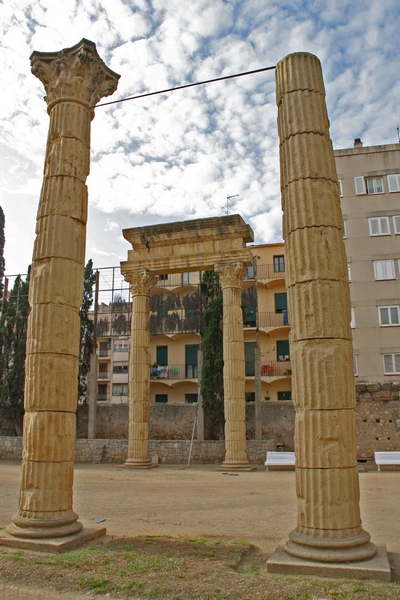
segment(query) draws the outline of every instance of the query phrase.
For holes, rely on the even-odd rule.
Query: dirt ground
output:
[[[238,552],[244,565],[252,562],[254,574],[263,570],[266,559],[296,525],[295,475],[293,471],[266,471],[261,465],[255,472],[231,474],[215,471],[213,465],[192,466],[188,469],[181,465],[168,465],[145,471],[133,470],[110,464],[77,464],[75,469],[74,508],[84,526],[94,527],[93,519],[104,519],[103,525],[107,527],[107,541],[116,541],[122,537],[136,539],[141,535],[157,554],[163,546],[167,537],[159,543],[149,542],[151,536],[169,536],[171,548],[179,542],[187,545],[179,546],[180,557],[186,556],[185,569],[193,556],[193,544],[205,545],[208,553],[223,557],[221,564],[235,564],[234,554]],[[361,498],[360,502],[363,525],[376,545],[386,545],[396,578],[400,576],[400,472],[360,473]],[[61,597],[65,600],[95,597],[109,592],[98,589],[96,595],[86,588],[79,592],[69,590],[68,586],[52,589],[46,581],[38,590],[38,580],[31,586],[21,564],[21,572],[16,569],[17,577],[13,581],[0,566],[0,600],[32,599],[51,600]],[[18,462],[0,461],[0,527],[5,528],[17,511],[20,479],[20,466]],[[319,596],[307,595],[277,596],[259,595],[254,581],[254,594],[249,596],[236,596],[232,591],[213,595],[152,595],[156,598],[214,598],[297,598],[302,600]],[[400,598],[399,583],[386,595],[371,595],[367,591],[359,596],[333,594],[331,598]],[[124,596],[121,591],[117,597],[147,597],[137,591],[137,595]],[[237,577],[251,577],[244,567]],[[200,566],[204,552],[200,552],[197,559]],[[25,562],[16,558],[14,563]],[[237,580],[237,589],[242,584]],[[229,573],[223,576],[230,579]]]

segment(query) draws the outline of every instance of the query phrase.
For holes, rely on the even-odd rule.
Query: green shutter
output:
[[[279,293],[275,294],[275,311],[276,313],[280,313],[284,311],[287,311],[287,293]]]
[[[157,346],[156,353],[156,361],[159,366],[164,366],[168,365],[168,346]]]

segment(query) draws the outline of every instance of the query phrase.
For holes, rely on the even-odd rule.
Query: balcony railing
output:
[[[198,379],[198,369],[197,365],[171,364],[170,365],[155,367],[151,367],[150,374],[151,380],[158,380],[162,381],[163,379],[172,380],[194,379]]]
[[[275,264],[258,264],[257,267],[257,275],[258,279],[264,279],[264,280],[280,278],[285,278],[285,271],[279,271],[275,270]]]
[[[102,357],[108,357],[109,355],[109,351],[108,349],[104,349],[100,348],[99,352],[99,356]]]
[[[97,401],[107,401],[107,394],[99,393],[97,395]]]
[[[104,371],[99,371],[98,376],[99,379],[109,379],[109,373]]]
[[[278,377],[291,376],[292,372],[291,367],[291,361],[271,361],[270,362],[262,363],[261,368],[261,377]]]
[[[288,313],[260,312],[259,315],[259,327],[268,328],[275,327],[288,326],[290,325]]]
[[[200,310],[191,310],[179,309],[177,310],[167,311],[156,314],[150,314],[150,334],[154,335],[166,333],[170,334],[177,333],[198,333],[200,330],[200,323],[201,321]]]

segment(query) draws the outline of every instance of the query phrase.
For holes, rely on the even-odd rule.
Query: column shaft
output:
[[[126,279],[131,283],[132,301],[132,311],[131,340],[129,362],[129,430],[128,453],[125,467],[149,468],[153,466],[149,458],[148,449],[149,394],[150,390],[150,336],[149,323],[150,293],[151,289],[156,282],[156,278],[145,270],[132,273],[124,273]]]
[[[293,392],[296,415],[295,447],[296,455],[296,486],[298,502],[297,526],[285,547],[289,554],[311,560],[330,562],[357,561],[373,556],[376,550],[367,533],[362,529],[359,506],[359,487],[356,450],[355,399],[354,380],[352,372],[352,346],[350,324],[350,301],[339,194],[325,101],[325,94],[320,63],[314,55],[300,53],[288,56],[278,64],[276,73],[277,85],[278,125],[280,143],[282,204],[284,213],[284,235],[286,246],[288,301],[292,324],[290,337],[293,372]]]
[[[243,324],[243,317],[241,305],[242,283],[246,271],[243,263],[221,263],[214,267],[219,274],[223,295],[223,346],[224,368],[224,400],[225,422],[225,444],[226,454],[222,468],[234,470],[250,470],[246,447],[245,406],[245,370]]]
[[[29,538],[61,537],[78,531],[83,528],[72,508],[72,495],[79,349],[79,310],[82,300],[82,292],[87,211],[87,189],[85,183],[89,170],[90,148],[90,123],[94,113],[90,106],[107,93],[103,84],[108,78],[108,94],[115,90],[118,77],[103,64],[91,42],[83,41],[72,49],[52,54],[32,53],[32,72],[45,84],[50,122],[45,161],[44,178],[38,212],[29,297],[31,312],[28,320],[22,477],[18,512],[8,530],[13,536]]]

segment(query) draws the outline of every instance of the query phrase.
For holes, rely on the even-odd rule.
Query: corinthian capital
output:
[[[157,282],[157,277],[147,270],[142,270],[138,271],[133,271],[128,273],[124,273],[125,280],[130,283],[131,291],[132,296],[145,295],[150,295],[151,290]]]
[[[110,95],[117,89],[118,81],[120,76],[107,67],[98,54],[94,43],[83,38],[79,43],[72,47],[58,52],[45,53],[34,51],[30,57],[32,73],[43,83],[47,95],[45,99],[48,105],[65,98],[77,100],[91,108],[103,97]]]
[[[236,287],[242,289],[242,283],[244,278],[246,274],[246,270],[243,262],[232,262],[230,263],[219,263],[215,265],[215,270],[219,275],[222,289]]]

